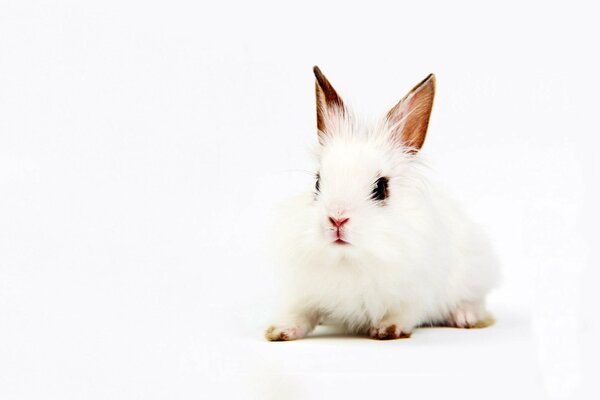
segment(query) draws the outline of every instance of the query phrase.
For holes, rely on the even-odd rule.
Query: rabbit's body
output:
[[[478,227],[468,220],[457,205],[440,188],[424,179],[418,153],[413,146],[408,146],[406,130],[412,128],[406,112],[400,121],[390,125],[390,114],[380,123],[370,127],[360,126],[338,97],[339,103],[323,102],[321,108],[318,182],[314,191],[298,197],[286,204],[277,225],[282,259],[289,272],[283,311],[278,322],[266,331],[269,340],[290,340],[305,336],[319,322],[339,325],[356,332],[369,332],[372,337],[383,339],[406,337],[419,325],[448,325],[466,327],[481,325],[486,323],[485,296],[495,283],[497,274],[496,264],[488,245]],[[412,90],[405,108],[420,100],[418,91]],[[321,88],[329,83],[317,84],[317,99]],[[395,142],[399,131],[403,142]],[[321,100],[327,100],[327,93],[322,93]]]

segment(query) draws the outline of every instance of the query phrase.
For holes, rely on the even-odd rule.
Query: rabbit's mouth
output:
[[[349,243],[340,238],[336,239],[333,243],[339,245],[349,245]]]
[[[333,238],[332,244],[341,245],[345,245],[350,244],[345,240],[346,232],[345,226],[349,219],[350,218],[337,218],[329,217],[328,219],[330,223],[328,230],[330,232],[328,235],[332,240]]]

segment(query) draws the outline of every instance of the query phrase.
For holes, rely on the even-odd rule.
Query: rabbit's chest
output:
[[[402,300],[402,291],[399,286],[397,280],[382,274],[372,275],[362,273],[347,273],[340,276],[334,274],[322,277],[320,283],[314,287],[313,300],[328,320],[349,322],[357,327],[367,325],[372,321],[377,321],[381,319],[388,309]]]

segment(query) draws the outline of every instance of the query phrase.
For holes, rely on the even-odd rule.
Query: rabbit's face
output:
[[[389,152],[382,147],[364,140],[340,140],[334,141],[323,148],[320,157],[320,165],[315,184],[315,205],[317,209],[316,217],[322,239],[334,246],[360,246],[366,239],[378,234],[377,230],[382,228],[381,223],[391,194],[390,177],[393,172]]]

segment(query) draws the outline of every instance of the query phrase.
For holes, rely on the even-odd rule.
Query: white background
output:
[[[366,2],[356,7],[347,2],[265,2],[2,1],[0,9],[0,399],[151,399],[198,398],[281,399],[439,396],[445,398],[591,398],[597,393],[598,251],[591,247],[598,190],[590,185],[598,179],[598,12],[583,3],[508,2]],[[315,338],[289,343],[268,343],[261,337],[274,308],[277,268],[267,257],[269,213],[280,200],[312,185],[308,152],[315,143],[313,64],[318,64],[345,99],[359,109],[381,115],[430,72],[437,73],[438,91],[424,153],[436,174],[489,231],[503,264],[504,284],[490,298],[498,323],[488,330],[422,329],[409,340],[380,342],[317,330]]]

